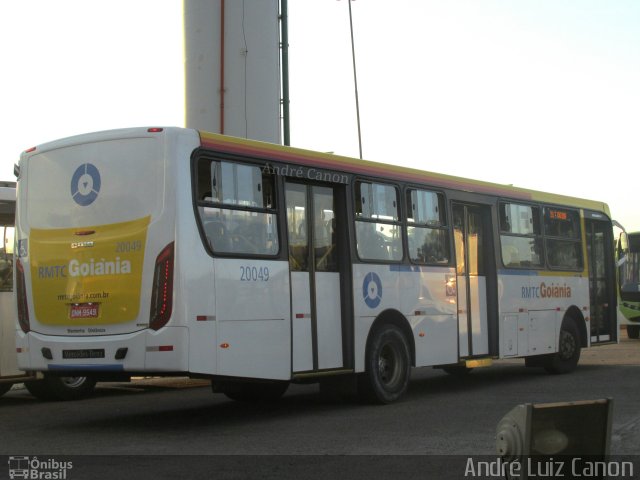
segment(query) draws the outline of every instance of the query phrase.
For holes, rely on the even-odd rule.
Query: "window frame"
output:
[[[258,161],[250,158],[239,158],[206,150],[202,151],[196,150],[192,156],[192,195],[197,227],[203,244],[207,253],[212,257],[233,258],[277,259],[281,257],[283,250],[280,211],[279,206],[282,201],[278,176],[273,173],[266,174],[272,178],[271,189],[273,201],[271,207],[260,207],[227,203],[216,201],[204,200],[198,197],[201,184],[199,166],[201,162],[207,162],[210,169],[211,162],[222,162],[233,163],[260,169],[264,179],[267,162]],[[218,251],[213,248],[208,239],[200,211],[201,208],[213,208],[221,210],[227,210],[256,213],[273,216],[273,234],[277,242],[277,250],[273,253],[258,253]]]
[[[543,204],[541,209],[542,219],[542,226],[544,242],[545,261],[549,270],[560,271],[574,271],[579,272],[583,271],[585,267],[583,231],[582,224],[582,219],[579,209],[551,204]],[[555,209],[573,213],[575,216],[575,221],[577,229],[577,233],[574,237],[570,237],[547,234],[546,209]],[[578,250],[579,254],[577,267],[555,266],[551,264],[549,253],[552,249],[547,246],[549,240],[565,242],[568,244],[578,245]]]
[[[403,198],[405,202],[404,206],[406,213],[404,220],[404,234],[407,244],[405,248],[407,257],[410,263],[414,265],[425,266],[437,266],[441,267],[450,266],[453,260],[451,238],[451,233],[452,229],[449,221],[448,202],[446,194],[442,191],[424,185],[406,184],[403,190]],[[411,227],[425,229],[437,230],[445,232],[447,262],[437,263],[425,261],[421,262],[417,259],[413,259],[409,247],[409,235],[408,228]],[[436,194],[438,199],[438,207],[442,209],[441,214],[445,219],[439,225],[435,226],[415,221],[411,222],[409,220],[410,213],[409,209],[410,195],[411,191],[421,191]]]
[[[580,272],[584,271],[585,266],[582,218],[579,208],[558,205],[550,203],[533,203],[506,198],[500,198],[497,205],[498,211],[498,233],[500,244],[500,258],[503,268],[517,270],[543,270],[563,272],[563,271]],[[502,231],[502,219],[500,209],[504,204],[514,204],[539,209],[537,214],[539,226],[539,234],[526,234],[508,233]],[[541,264],[534,266],[516,266],[506,264],[503,253],[503,236],[522,238],[530,238],[537,239],[540,243]],[[547,209],[555,209],[573,213],[576,217],[576,222],[578,230],[576,236],[572,238],[548,234],[545,220],[545,213]],[[565,241],[579,245],[579,267],[571,268],[564,266],[553,266],[549,259],[549,253],[548,240],[555,241]]]
[[[353,207],[352,211],[353,217],[354,238],[353,245],[354,258],[363,263],[394,264],[401,264],[405,261],[406,255],[406,242],[404,230],[404,208],[402,204],[402,185],[397,182],[378,178],[358,177],[353,179],[352,193]],[[364,223],[392,225],[397,227],[400,235],[399,242],[399,246],[401,250],[401,256],[397,259],[384,259],[364,257],[360,255],[358,247],[358,222]],[[359,185],[364,183],[374,185],[381,185],[391,187],[396,191],[396,202],[397,220],[390,220],[360,216],[357,214],[358,198],[360,192]]]
[[[544,239],[542,221],[542,205],[528,202],[511,199],[500,198],[497,205],[498,211],[498,223],[497,227],[500,246],[500,260],[503,268],[518,270],[544,270],[547,268],[546,263],[546,255],[544,249]],[[530,234],[513,233],[509,232],[503,232],[502,227],[501,207],[507,204],[513,204],[528,207],[532,209],[537,209],[537,218],[539,229],[539,233],[534,232]],[[538,242],[540,250],[539,254],[541,262],[537,265],[525,266],[527,265],[510,265],[505,262],[503,251],[503,236],[515,238],[520,238],[531,239]]]

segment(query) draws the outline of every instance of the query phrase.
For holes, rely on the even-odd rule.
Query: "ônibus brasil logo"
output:
[[[67,472],[73,468],[72,461],[60,461],[55,459],[49,458],[42,460],[37,457],[21,456],[10,456],[8,462],[9,474],[9,478],[13,480],[17,478],[25,479],[52,480],[64,480],[68,479]]]

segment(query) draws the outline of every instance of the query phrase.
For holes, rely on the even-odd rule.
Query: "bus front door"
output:
[[[591,314],[590,329],[591,344],[609,342],[617,340],[616,320],[617,310],[616,306],[615,273],[613,262],[614,254],[613,236],[609,222],[595,219],[585,219],[587,246],[587,258],[589,275],[590,295],[590,310]]]
[[[343,320],[345,278],[344,271],[348,264],[348,249],[344,248],[344,187],[287,182],[285,186],[289,256],[291,283],[292,355],[292,373],[296,373],[335,369],[345,367],[345,349],[347,332]]]
[[[453,222],[456,258],[458,302],[459,356],[465,358],[489,354],[488,314],[487,305],[487,266],[486,252],[489,245],[488,225],[490,221],[490,213],[478,205],[453,204]]]

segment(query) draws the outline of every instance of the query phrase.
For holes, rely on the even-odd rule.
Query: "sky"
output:
[[[365,159],[603,201],[610,205],[613,216],[629,230],[640,230],[640,212],[635,190],[640,169],[640,1],[630,0],[355,0],[352,5],[363,152]],[[63,136],[113,128],[154,125],[184,126],[184,50],[181,0],[112,0],[105,2],[82,0],[22,0],[0,2],[0,133],[0,180],[13,180],[13,168],[22,150]],[[291,91],[291,145],[355,157],[359,156],[347,0],[289,0],[290,87]]]

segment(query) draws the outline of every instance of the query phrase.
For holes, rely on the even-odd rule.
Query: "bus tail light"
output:
[[[161,251],[156,260],[152,289],[152,294],[150,320],[150,327],[154,330],[158,330],[164,326],[168,322],[172,312],[173,284],[174,258],[174,242],[172,242]]]
[[[28,333],[30,330],[30,326],[29,313],[27,299],[25,278],[23,265],[18,258],[16,261],[16,291],[18,320],[21,328],[24,333]]]

